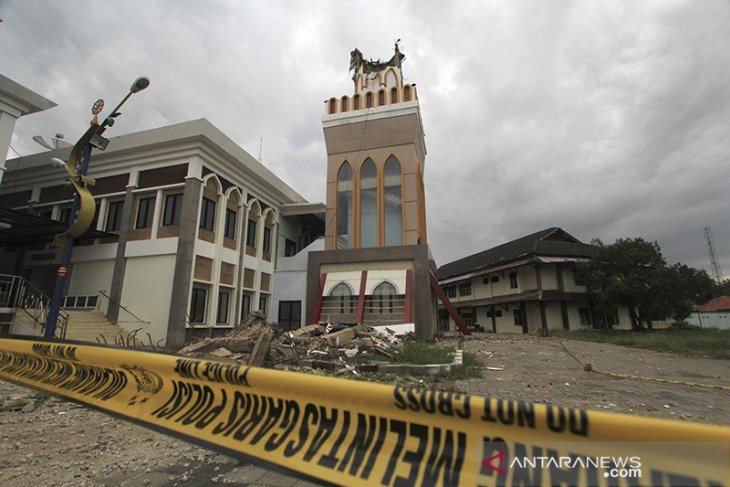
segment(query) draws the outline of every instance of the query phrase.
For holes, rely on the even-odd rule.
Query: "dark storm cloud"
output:
[[[114,135],[205,117],[256,157],[263,137],[263,162],[310,201],[324,200],[325,153],[321,125],[324,99],[352,92],[347,68],[350,50],[357,46],[367,57],[388,58],[397,37],[407,57],[403,74],[418,86],[428,150],[426,177],[430,244],[439,264],[550,226],[560,226],[584,241],[636,236],[659,241],[668,260],[709,268],[702,227],[711,224],[723,267],[730,270],[730,213],[728,209],[730,90],[730,61],[723,51],[730,42],[730,6],[722,1],[592,2],[581,1],[459,2],[271,2],[50,2],[13,0],[0,3],[0,72],[59,103],[57,108],[19,120],[12,147],[24,154],[41,150],[29,138],[61,131],[72,141],[82,132],[91,103],[100,96],[112,105],[140,73],[150,76],[153,85],[129,103],[114,130]]]

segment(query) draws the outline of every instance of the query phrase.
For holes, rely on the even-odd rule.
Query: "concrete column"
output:
[[[128,185],[125,195],[122,213],[122,218],[119,235],[110,292],[110,300],[107,315],[108,320],[114,323],[118,322],[120,310],[119,303],[121,303],[126,265],[126,246],[129,239],[133,223],[134,190],[137,185]]]
[[[247,230],[248,207],[244,202],[247,195],[243,194],[242,201],[239,205],[239,209],[240,229],[238,233],[237,245],[237,249],[239,257],[237,272],[237,282],[235,288],[235,294],[234,298],[235,302],[235,311],[234,324],[241,321],[244,263],[245,249],[245,242]]]
[[[180,231],[178,243],[178,251],[176,256],[166,340],[166,345],[170,347],[178,347],[184,345],[186,336],[186,324],[193,268],[195,242],[197,237],[198,217],[202,191],[202,181],[195,177],[187,177],[185,183],[180,220]]]

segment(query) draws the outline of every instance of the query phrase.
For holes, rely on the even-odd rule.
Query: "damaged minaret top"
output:
[[[388,61],[374,60],[366,60],[360,50],[354,49],[350,54],[350,69],[354,86],[354,92],[351,96],[333,97],[326,101],[325,114],[331,115],[356,111],[415,101],[418,99],[415,84],[405,83],[401,67],[406,56],[399,49],[399,40],[394,45],[394,54]]]
[[[400,38],[395,44],[394,50],[394,54],[390,60],[386,62],[383,62],[379,59],[375,61],[371,60],[365,60],[362,53],[357,48],[351,51],[350,64],[350,71],[354,71],[352,79],[356,83],[357,76],[380,72],[385,70],[389,67],[397,68],[400,72],[402,61],[406,59],[404,54],[400,52],[398,43],[400,42]]]

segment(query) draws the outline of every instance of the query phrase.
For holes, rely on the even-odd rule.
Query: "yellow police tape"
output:
[[[76,343],[23,339],[0,339],[0,378],[61,396],[225,452],[313,479],[340,485],[488,485],[722,486],[730,480],[730,427],[655,419],[405,387],[393,386],[249,367],[242,365]]]

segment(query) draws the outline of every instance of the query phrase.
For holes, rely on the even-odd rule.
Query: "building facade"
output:
[[[393,57],[388,61],[366,61],[356,48],[351,54],[350,66],[354,86],[352,94],[331,98],[325,102],[325,114],[322,119],[327,152],[325,238],[323,251],[309,254],[308,309],[313,320],[382,324],[414,323],[418,338],[428,338],[436,332],[435,303],[429,284],[430,273],[436,270],[428,249],[423,178],[426,152],[421,115],[415,85],[404,81],[402,66],[405,57],[396,45]]]
[[[102,236],[78,240],[74,249],[71,269],[64,298],[65,308],[99,309],[109,320],[150,335],[153,341],[164,340],[169,347],[179,346],[195,335],[207,334],[236,325],[256,309],[272,315],[276,259],[294,255],[323,233],[322,205],[312,205],[207,121],[203,119],[112,138],[105,152],[93,152],[89,174],[97,180],[92,190],[98,207],[93,226]],[[0,193],[0,206],[68,222],[73,195],[64,185],[62,173],[48,163],[53,156],[66,160],[69,149],[64,149],[11,160]],[[20,273],[50,295],[61,252],[46,243],[38,243],[27,246],[6,246],[0,250],[0,273]]]
[[[563,329],[612,328],[631,329],[627,308],[618,308],[604,314],[597,310],[585,283],[575,271],[577,263],[589,260],[593,254],[592,247],[581,242],[560,228],[552,227],[441,266],[438,271],[439,283],[468,326],[473,329],[498,333],[530,333],[538,330]],[[450,329],[454,325],[442,309],[439,324],[442,329]]]

